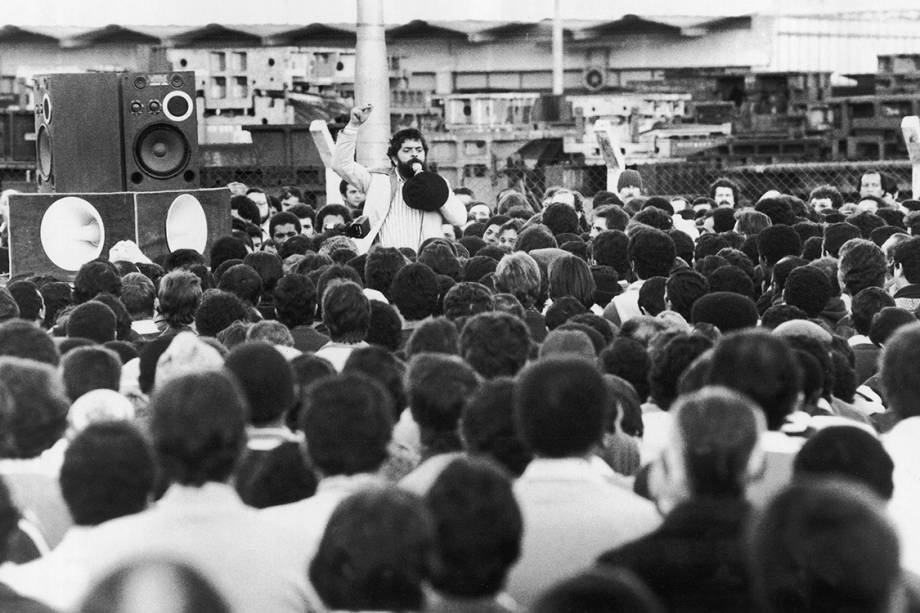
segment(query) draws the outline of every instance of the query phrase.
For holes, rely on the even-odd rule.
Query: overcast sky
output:
[[[201,25],[214,22],[229,24],[275,24],[325,22],[351,22],[355,20],[356,0],[168,0],[7,0],[3,3],[0,23],[18,25],[52,25],[99,26],[113,23],[127,25]],[[918,8],[917,0],[876,0],[869,4],[862,0],[728,0],[721,2],[706,0],[645,0],[641,2],[617,0],[560,0],[564,17],[572,19],[613,19],[627,12],[647,14],[715,15],[777,10],[783,12],[837,8],[847,10],[886,7]],[[402,23],[413,19],[442,20],[480,19],[485,20],[530,21],[553,16],[553,0],[384,0],[385,20],[389,23]]]

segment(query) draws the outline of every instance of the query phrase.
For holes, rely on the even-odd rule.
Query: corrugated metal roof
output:
[[[149,44],[160,44],[162,41],[160,37],[140,30],[113,24],[63,39],[62,46],[69,47],[79,47],[113,42],[124,43]]]
[[[396,39],[407,39],[430,38],[434,37],[443,38],[467,38],[469,32],[451,27],[447,25],[440,25],[447,22],[429,22],[422,20],[414,20],[406,24],[386,28],[386,36],[387,40]]]

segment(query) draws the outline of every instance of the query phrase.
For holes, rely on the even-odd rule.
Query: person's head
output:
[[[202,294],[201,282],[198,276],[191,272],[184,270],[176,270],[165,275],[160,281],[158,296],[158,307],[160,313],[166,322],[172,327],[186,326],[194,322],[196,312],[201,302]]]
[[[294,214],[288,211],[283,211],[272,216],[269,222],[269,235],[278,248],[289,238],[301,234],[302,228],[300,221]]]
[[[668,411],[678,395],[678,381],[683,373],[697,357],[712,347],[712,341],[700,335],[689,335],[679,334],[670,340],[659,350],[653,354],[651,366],[648,376],[650,387],[651,397],[660,408]]]
[[[122,289],[121,300],[132,320],[153,318],[156,296],[156,289],[152,281],[140,272],[126,274],[122,279]]]
[[[233,293],[217,289],[210,289],[202,294],[201,302],[195,314],[195,325],[197,333],[203,336],[210,336],[214,337],[234,323],[244,321],[248,318],[248,311],[242,300]]]
[[[859,228],[854,225],[847,222],[839,222],[830,224],[825,228],[823,246],[823,251],[828,255],[835,258],[839,257],[839,251],[843,244],[852,239],[862,237]]]
[[[359,342],[366,338],[370,323],[370,306],[369,301],[358,284],[348,281],[343,281],[334,284],[327,288],[323,295],[322,306],[322,320],[328,330],[330,339],[336,342]]]
[[[617,194],[620,199],[624,203],[641,196],[643,187],[642,177],[637,170],[627,169],[622,171],[617,180]]]
[[[654,276],[660,276],[667,277],[673,264],[675,256],[675,247],[673,241],[667,233],[653,228],[644,228],[633,234],[629,240],[628,251],[628,258],[633,270],[640,279],[647,279]]]
[[[731,180],[725,177],[720,177],[710,185],[709,195],[716,203],[717,207],[724,207],[733,208],[740,204],[740,191],[737,185]]]
[[[754,597],[764,611],[778,613],[788,611],[855,611],[879,613],[890,610],[893,592],[900,587],[901,574],[898,536],[886,517],[881,501],[870,492],[854,483],[839,481],[794,483],[777,494],[755,520],[749,537],[749,557]]]
[[[623,378],[633,386],[641,402],[645,402],[650,392],[648,376],[651,366],[651,361],[645,347],[636,339],[620,336],[614,340],[612,344],[601,352],[599,359],[602,370],[606,373]]]
[[[459,355],[459,335],[456,325],[446,317],[434,317],[421,322],[412,333],[406,342],[404,349],[407,360],[419,353],[443,353],[455,355]]]
[[[868,196],[873,196],[877,198],[882,198],[884,194],[882,183],[882,175],[877,169],[871,169],[864,172],[860,179],[860,186],[859,193],[861,198],[865,198]]]
[[[734,230],[739,233],[746,236],[755,236],[768,227],[772,225],[771,219],[765,214],[750,208],[747,208],[736,211],[734,215],[735,221]]]
[[[783,288],[783,296],[785,303],[802,309],[809,318],[817,317],[825,308],[833,293],[831,283],[825,273],[814,267],[805,265],[793,269],[786,278]]]
[[[491,462],[484,459],[462,457],[452,461],[441,473],[425,496],[425,502],[432,516],[435,529],[435,555],[431,570],[430,583],[437,591],[453,597],[468,598],[482,598],[496,596],[502,589],[509,570],[520,556],[523,531],[523,521],[521,511],[513,493],[511,480],[507,474]]]
[[[327,204],[320,208],[316,215],[315,227],[317,233],[323,232],[327,232],[334,229],[338,226],[345,225],[351,222],[352,218],[351,211],[344,205],[332,203],[333,204]]]
[[[558,235],[564,233],[577,233],[579,230],[579,222],[578,215],[573,207],[567,204],[560,202],[554,202],[547,206],[542,213],[542,223],[547,226],[554,235]]]
[[[557,583],[542,593],[530,608],[531,613],[567,613],[577,611],[581,613],[612,613],[622,611],[629,611],[633,613],[662,613],[666,610],[657,598],[633,572],[621,567],[611,567],[598,565]]]
[[[796,221],[795,213],[791,203],[787,198],[780,196],[771,197],[762,197],[756,204],[754,209],[765,214],[769,217],[774,225],[785,225],[792,226]]]
[[[515,247],[517,251],[529,252],[536,249],[553,247],[557,247],[558,244],[552,232],[544,224],[534,224],[525,228],[519,233]]]
[[[893,253],[893,278],[899,287],[909,284],[920,283],[920,237],[913,237],[895,246]]]
[[[408,263],[405,257],[397,249],[378,246],[368,252],[364,268],[364,280],[366,288],[378,290],[389,298],[392,283],[397,273]]]
[[[392,436],[394,410],[392,396],[379,382],[366,375],[354,371],[321,378],[305,389],[297,426],[305,436],[307,453],[313,467],[323,477],[376,472],[388,457],[388,445]]]
[[[511,475],[520,476],[532,458],[532,454],[517,435],[514,420],[513,399],[514,381],[509,377],[498,377],[481,383],[470,397],[463,410],[460,422],[460,432],[465,449],[469,455],[487,457],[505,468]]]
[[[44,302],[36,284],[31,281],[21,280],[9,283],[6,288],[18,307],[20,318],[40,324],[44,318]]]
[[[401,268],[394,276],[390,288],[389,297],[405,319],[410,321],[421,320],[432,315],[437,311],[439,291],[436,274],[426,264],[410,263]]]
[[[761,261],[768,267],[772,267],[781,259],[787,256],[798,256],[801,251],[801,240],[798,234],[791,226],[783,224],[777,224],[764,229],[757,236],[757,246]]]
[[[260,219],[257,225],[264,222],[268,219],[270,212],[270,207],[267,194],[260,188],[256,187],[251,187],[246,190],[246,195],[258,208]]]
[[[691,323],[696,324],[710,324],[718,328],[722,333],[726,333],[756,326],[758,319],[756,305],[750,297],[727,291],[720,291],[707,294],[696,300],[691,309]]]
[[[422,611],[424,603],[423,584],[426,580],[434,544],[434,527],[430,515],[419,497],[394,487],[363,490],[344,499],[331,514],[315,555],[309,565],[309,580],[329,610],[376,611]]]
[[[477,387],[478,381],[476,374],[467,362],[457,356],[440,353],[424,354],[414,355],[409,362],[406,377],[406,391],[411,414],[421,433],[421,442],[431,453],[455,451],[460,448],[458,425],[461,413],[467,400]]]
[[[662,498],[674,503],[687,498],[743,499],[747,484],[758,472],[764,459],[757,445],[765,427],[763,416],[758,406],[745,396],[723,387],[711,386],[681,397],[672,408],[674,422],[669,443],[656,468],[660,469],[665,483]]]
[[[903,308],[885,306],[873,316],[868,335],[871,342],[878,346],[884,346],[895,332],[900,328],[907,325],[915,323],[918,320],[913,312]]]
[[[92,585],[77,613],[134,613],[155,605],[160,613],[231,613],[231,609],[216,587],[192,567],[185,564],[161,559],[147,558],[129,562],[115,569]]]
[[[838,275],[838,281],[845,292],[853,296],[866,287],[883,287],[887,268],[887,261],[881,249],[871,241],[864,239],[851,239],[842,245],[839,252]]]
[[[593,304],[596,284],[587,263],[574,255],[566,255],[553,260],[548,267],[549,294],[551,298],[557,299],[563,296],[572,296],[589,309]]]
[[[414,166],[420,164],[423,169],[427,168],[427,156],[429,149],[427,142],[419,130],[412,128],[407,128],[398,131],[392,135],[388,145],[387,156],[400,175],[404,178],[412,177],[415,173]]]
[[[607,387],[600,373],[593,363],[577,359],[557,358],[548,358],[531,364],[520,373],[515,382],[514,397],[515,416],[519,434],[537,456],[559,458],[585,456],[602,439],[605,409],[607,405]]]
[[[100,346],[93,345],[71,349],[61,360],[61,372],[68,398],[72,402],[87,392],[97,389],[107,389],[118,391],[121,377],[122,363],[118,355],[113,351]]]
[[[225,366],[235,377],[250,409],[249,420],[254,426],[265,426],[279,421],[295,405],[293,371],[289,363],[274,346],[264,341],[248,341],[235,346],[225,358]]]
[[[118,296],[121,290],[121,279],[115,266],[110,262],[98,260],[93,260],[82,265],[75,276],[73,284],[73,301],[78,304],[89,300],[101,292],[109,293]]]
[[[860,427],[841,425],[823,428],[810,437],[797,453],[793,465],[793,472],[795,481],[805,481],[826,478],[837,478],[850,479],[867,487],[884,500],[890,500],[894,491],[893,477],[894,463],[879,439]]]
[[[610,266],[616,270],[621,279],[628,278],[631,272],[631,268],[628,249],[630,240],[623,231],[616,230],[607,230],[598,234],[591,242],[591,253],[596,264]]]
[[[851,315],[854,328],[858,334],[868,336],[873,317],[883,308],[896,306],[894,299],[890,294],[880,287],[867,287],[859,292],[852,298],[851,307]]]
[[[58,371],[50,365],[16,357],[1,357],[0,362],[0,457],[26,459],[36,457],[60,439],[67,427],[67,415],[70,404]]]
[[[727,387],[748,396],[763,409],[769,430],[779,430],[787,415],[795,408],[801,388],[801,375],[792,350],[782,339],[765,332],[751,330],[730,334],[719,339],[713,351],[708,379],[709,384]]]
[[[920,358],[920,323],[901,326],[887,342],[879,359],[879,369],[881,384],[888,402],[889,409],[902,419],[920,414],[920,378],[916,377],[914,366]]]
[[[116,336],[116,317],[111,308],[101,302],[95,300],[91,300],[77,305],[69,314],[66,325],[66,333],[69,338],[86,338],[99,343],[115,340]]]
[[[668,307],[683,316],[686,320],[690,321],[693,304],[700,298],[708,293],[710,288],[707,280],[701,273],[688,269],[683,269],[674,272],[668,278],[666,284],[666,303]]]
[[[815,188],[809,194],[808,201],[814,211],[819,214],[838,209],[843,205],[843,197],[839,190],[833,186],[824,184]]]
[[[176,376],[157,386],[150,400],[149,410],[151,415],[150,432],[159,465],[167,482],[199,487],[209,482],[226,482],[232,474],[246,445],[247,404],[245,399],[232,375],[218,371],[205,371]]]
[[[135,513],[145,509],[153,489],[156,469],[151,446],[136,427],[126,421],[103,421],[88,425],[69,444],[65,454],[59,477],[61,492],[75,524],[79,526],[93,526],[115,518]]]
[[[339,183],[339,191],[346,205],[352,208],[362,208],[365,201],[366,194],[357,187],[343,180]]]
[[[506,313],[486,312],[474,316],[466,322],[460,334],[459,343],[460,355],[484,378],[489,379],[500,376],[514,376],[523,366],[529,356],[531,340],[529,331],[525,323],[518,318]]]
[[[316,290],[315,285],[307,276],[295,273],[289,273],[281,278],[275,286],[273,293],[276,316],[280,322],[289,328],[293,328],[300,325],[311,325],[315,316],[316,306]]]
[[[444,316],[453,321],[466,317],[493,310],[494,304],[492,293],[486,286],[476,282],[463,282],[453,285],[445,294],[443,300],[443,308]]]

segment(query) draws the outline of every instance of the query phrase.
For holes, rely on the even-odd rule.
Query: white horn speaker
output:
[[[208,236],[208,226],[205,212],[199,200],[189,193],[184,193],[175,198],[168,209],[166,220],[166,235],[167,245],[171,252],[180,249],[192,249],[203,254]]]
[[[57,200],[47,209],[42,217],[40,229],[41,245],[49,259],[57,266],[68,271],[77,271],[85,263],[98,257],[102,254],[105,238],[105,227],[99,211],[85,199],[75,196],[66,196]]]

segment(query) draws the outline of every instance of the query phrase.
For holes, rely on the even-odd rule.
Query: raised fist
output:
[[[354,107],[351,112],[350,124],[357,127],[366,122],[373,109],[373,104],[366,104],[359,107]]]

